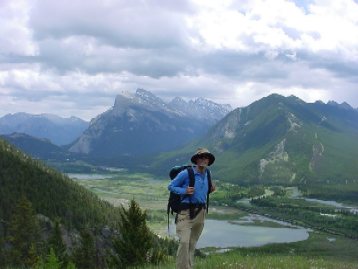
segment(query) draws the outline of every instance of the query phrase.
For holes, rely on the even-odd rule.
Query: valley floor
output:
[[[217,249],[203,249],[204,253],[209,253],[206,258],[196,258],[195,269],[249,268],[259,268],[310,269],[336,269],[345,268],[349,269],[358,268],[358,241],[339,235],[335,235],[313,229],[310,233],[307,240],[291,243],[270,244],[261,247],[245,248],[235,248],[225,253],[216,253]],[[168,182],[154,179],[148,174],[128,174],[124,173],[113,178],[91,179],[81,179],[77,181],[92,191],[102,198],[116,205],[122,204],[131,199],[135,199],[148,212],[148,224],[154,232],[162,235],[166,233],[167,217],[165,212],[168,193],[166,187]],[[237,220],[248,213],[239,208],[228,207],[221,203],[222,207],[214,206],[215,200],[226,199],[223,185],[221,186],[222,192],[216,193],[209,211],[209,218],[228,220]],[[306,204],[310,201],[298,200],[290,194],[287,199],[288,206],[303,205],[302,211],[309,209]],[[140,267],[145,269],[160,268],[164,269],[175,268],[174,258],[172,256],[167,262],[156,266],[149,266]],[[267,225],[275,227],[274,223],[260,223],[253,225]],[[235,187],[229,185],[229,190]],[[325,219],[319,215],[320,220]],[[320,210],[323,210],[319,205]]]

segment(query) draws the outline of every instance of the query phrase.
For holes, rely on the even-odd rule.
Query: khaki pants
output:
[[[177,235],[179,238],[179,245],[177,253],[176,266],[177,269],[192,269],[194,265],[194,255],[196,244],[203,230],[206,211],[206,209],[201,209],[194,219],[190,219],[189,213],[189,209],[187,210],[183,210],[179,213],[177,217],[176,230]]]

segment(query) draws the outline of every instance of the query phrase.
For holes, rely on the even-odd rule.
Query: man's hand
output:
[[[212,182],[212,186],[210,192],[211,193],[215,191],[216,190],[216,186],[214,182]]]
[[[194,192],[194,187],[187,187],[186,192],[186,194],[192,195]]]

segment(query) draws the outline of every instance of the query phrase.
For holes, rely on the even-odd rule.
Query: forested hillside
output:
[[[85,225],[96,226],[118,222],[118,212],[108,203],[101,200],[95,195],[80,186],[64,175],[42,164],[41,162],[33,160],[22,152],[18,151],[7,143],[0,139],[0,180],[1,184],[0,193],[0,217],[4,222],[8,221],[14,209],[16,203],[21,196],[26,196],[31,203],[36,213],[43,214],[51,219],[60,218],[67,226],[79,229]]]
[[[142,211],[133,199],[128,208],[122,207],[115,208],[108,203],[101,200],[94,194],[79,185],[64,175],[29,157],[0,138],[0,268],[11,265],[15,268],[50,268],[48,263],[54,263],[63,268],[107,268],[112,265],[116,268],[125,264],[139,264],[145,262],[153,262],[161,260],[164,256],[161,245],[169,243],[161,240],[152,234],[146,224],[146,213]],[[136,248],[135,252],[128,251]]]

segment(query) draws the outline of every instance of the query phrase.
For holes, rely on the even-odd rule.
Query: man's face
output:
[[[209,159],[208,156],[204,155],[199,155],[199,157],[198,157],[196,162],[197,166],[200,166],[207,167],[209,163]]]

